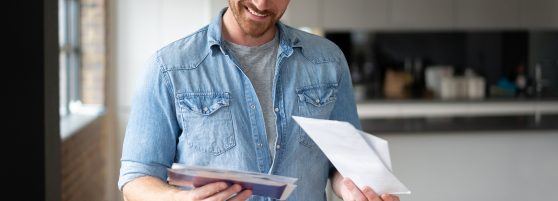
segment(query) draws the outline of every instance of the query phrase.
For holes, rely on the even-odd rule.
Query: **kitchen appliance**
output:
[[[440,88],[440,98],[445,99],[483,99],[485,96],[485,82],[484,78],[475,74],[472,69],[465,69],[465,76],[446,76],[441,79]]]
[[[426,88],[431,91],[434,95],[436,97],[441,98],[442,96],[441,91],[442,93],[442,80],[444,80],[444,78],[453,77],[453,67],[448,65],[438,65],[436,66],[428,66],[425,70]],[[453,80],[447,79],[446,79],[445,83],[451,86],[447,86],[450,88],[454,88],[453,85],[454,85]],[[446,89],[446,93],[449,93],[448,89]]]

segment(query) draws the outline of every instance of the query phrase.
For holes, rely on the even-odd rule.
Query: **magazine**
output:
[[[297,178],[265,174],[257,172],[252,172],[242,171],[211,168],[200,166],[193,166],[176,163],[174,163],[171,168],[168,168],[168,182],[172,185],[195,188],[203,186],[207,184],[222,181],[226,182],[230,185],[235,184],[241,185],[243,189],[252,189],[253,195],[257,195],[282,200],[286,200],[296,187]]]

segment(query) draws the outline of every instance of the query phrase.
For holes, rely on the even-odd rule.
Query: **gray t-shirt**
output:
[[[277,55],[279,43],[278,37],[278,33],[276,33],[274,39],[260,46],[252,47],[243,46],[226,41],[225,44],[240,64],[240,67],[250,80],[254,87],[262,109],[264,118],[269,148],[271,152],[271,157],[273,158],[275,154],[275,143],[277,135],[276,126],[276,117],[274,111],[272,96],[272,88],[276,65]]]

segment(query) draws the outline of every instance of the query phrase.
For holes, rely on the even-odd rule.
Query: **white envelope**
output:
[[[387,193],[392,194],[409,194],[411,193],[406,186],[401,183],[392,173],[391,163],[387,141],[357,129],[347,122],[317,119],[293,116],[293,118],[318,146],[342,175],[352,179],[358,187],[370,186],[379,194]]]

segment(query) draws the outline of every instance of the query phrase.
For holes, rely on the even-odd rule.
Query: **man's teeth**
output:
[[[266,14],[262,14],[258,13],[253,10],[249,8],[248,7],[249,12],[254,15],[256,16],[263,17],[268,16]]]

